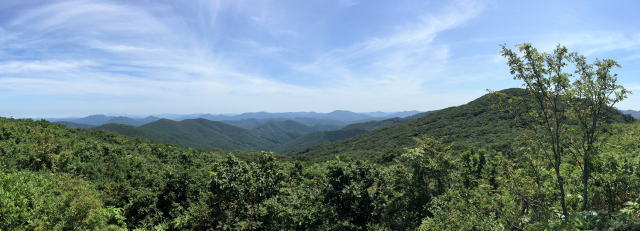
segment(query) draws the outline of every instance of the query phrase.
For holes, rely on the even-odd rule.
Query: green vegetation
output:
[[[99,193],[86,181],[65,176],[46,173],[36,173],[26,171],[11,173],[0,173],[0,230],[83,230],[89,229],[118,230],[125,228],[125,224],[121,209],[104,207]]]
[[[139,126],[159,120],[159,118],[153,116],[149,116],[144,118],[133,118],[121,116],[92,115],[87,117],[79,118],[56,118],[48,119],[49,121],[56,122],[75,128],[89,128],[106,124],[113,123],[128,125],[133,126]]]
[[[567,181],[567,205],[570,217],[564,219],[556,213],[562,209],[555,203],[557,196],[552,182],[553,170],[535,147],[528,146],[526,137],[516,138],[509,152],[497,152],[479,148],[471,148],[464,151],[435,139],[421,138],[415,141],[413,147],[401,150],[401,154],[384,164],[341,157],[314,163],[296,161],[272,154],[203,152],[90,130],[74,129],[42,121],[0,119],[0,162],[3,172],[0,176],[0,193],[1,213],[13,218],[3,220],[4,229],[66,229],[70,223],[78,229],[127,228],[186,230],[403,230],[411,229],[436,230],[453,227],[463,230],[524,229],[604,229],[633,230],[640,226],[640,207],[637,200],[640,189],[640,157],[634,154],[640,151],[640,124],[615,124],[603,140],[600,153],[593,158],[591,207],[597,209],[581,212],[581,167],[577,158],[566,158],[561,170]],[[53,203],[38,210],[29,207],[40,203]],[[22,198],[31,202],[19,202],[14,198]]]
[[[57,122],[55,123],[59,123],[71,128],[81,128],[86,129],[95,127],[94,125],[90,125],[77,123],[65,121],[60,121],[62,122]]]
[[[198,151],[97,130],[75,129],[49,122],[0,118],[0,230],[388,230],[640,230],[640,127],[640,123],[612,108],[626,93],[610,72],[611,62],[604,60],[593,64],[593,72],[576,54],[568,63],[576,62],[579,67],[576,77],[558,70],[560,57],[539,53],[529,46],[522,49],[531,62],[518,63],[519,54],[510,55],[510,64],[528,89],[509,89],[486,95],[465,105],[444,109],[416,119],[354,125],[344,131],[374,130],[342,141],[327,143],[310,149],[303,155],[285,156],[267,152]],[[179,122],[162,120],[144,126],[144,130],[124,125],[107,125],[113,130],[133,136],[151,136],[170,131],[188,137],[185,142],[202,141],[207,133],[218,133],[231,144],[255,147],[265,140],[259,133],[221,123],[198,119]],[[258,129],[263,134],[288,134],[269,141],[287,140],[309,130],[298,122],[268,124]],[[240,140],[252,136],[257,142],[247,143]]]
[[[591,160],[598,152],[596,143],[605,129],[606,122],[613,106],[627,97],[630,92],[622,86],[617,84],[617,75],[611,73],[612,68],[620,67],[616,61],[608,59],[598,60],[591,64],[587,63],[586,57],[575,53],[570,53],[566,47],[558,45],[552,54],[541,53],[530,44],[522,44],[517,46],[520,54],[502,46],[502,55],[507,58],[511,73],[515,79],[523,81],[534,102],[532,107],[524,98],[509,98],[507,104],[507,110],[516,116],[530,122],[529,130],[533,131],[536,137],[530,141],[538,143],[543,150],[551,149],[554,170],[564,217],[569,215],[566,204],[564,182],[561,172],[562,159],[567,152],[582,156],[582,210],[589,210],[589,204],[588,190],[591,168]],[[573,130],[578,134],[572,137],[567,134]],[[569,68],[573,68],[575,76],[565,70]],[[575,122],[578,126],[569,126]]]
[[[171,217],[173,212],[180,210],[190,197],[195,196],[196,191],[181,191],[185,185],[174,184],[188,184],[199,185],[198,174],[207,175],[205,167],[216,160],[225,158],[225,154],[182,149],[175,146],[151,143],[144,140],[124,137],[100,131],[67,128],[63,125],[40,121],[20,120],[0,118],[0,168],[3,172],[1,184],[11,184],[15,187],[0,188],[1,208],[18,207],[7,212],[15,211],[21,222],[30,224],[35,222],[43,226],[43,230],[61,229],[75,223],[68,219],[93,219],[104,220],[105,225],[118,225],[120,220],[110,223],[113,219],[107,219],[99,216],[123,216],[129,228],[152,224],[159,224]],[[62,217],[52,221],[49,213],[63,213],[67,209],[78,207],[79,211],[68,211],[72,213],[85,213],[91,215],[93,210],[101,215],[94,218]],[[48,207],[40,212],[22,206],[33,206],[33,203],[43,203]],[[19,195],[29,196],[23,204],[14,204],[13,198],[23,198]],[[9,225],[19,225],[9,229],[31,229],[13,221]],[[234,153],[239,156],[256,157],[255,153]],[[72,200],[80,200],[89,207],[83,207]],[[28,177],[24,174],[41,175],[40,178]],[[18,211],[31,211],[31,215]],[[96,193],[94,188],[101,193]]]
[[[391,157],[400,155],[404,149],[415,145],[414,139],[423,136],[437,137],[442,138],[444,142],[451,143],[457,150],[464,150],[470,147],[479,148],[484,148],[497,151],[505,151],[509,150],[517,136],[521,134],[526,125],[498,109],[502,99],[494,94],[488,94],[464,105],[447,108],[429,113],[421,117],[415,118],[407,118],[408,121],[388,126],[350,138],[329,143],[324,143],[310,148],[300,154],[301,158],[308,159],[325,159],[337,155],[346,155],[356,158],[371,159],[380,162],[388,162]],[[634,121],[632,117],[610,109],[607,117],[611,123],[626,123]],[[499,91],[502,95],[519,98],[529,98],[528,90],[517,88],[512,88]]]
[[[322,131],[309,133],[277,147],[274,150],[281,153],[294,153],[303,152],[309,148],[321,144],[345,139],[370,132],[378,129],[405,122],[410,120],[413,118],[393,118],[379,121],[373,121],[351,124],[340,129],[331,131]]]
[[[271,141],[278,145],[284,144],[296,139],[304,135],[315,131],[314,129],[305,125],[292,120],[287,120],[283,121],[270,121],[255,128],[252,130],[262,137]]]
[[[140,137],[159,142],[174,144],[182,147],[203,150],[263,150],[276,151],[282,153],[296,153],[319,144],[345,139],[403,122],[409,121],[411,117],[406,118],[395,118],[379,121],[372,121],[352,124],[340,129],[329,131],[319,131],[317,127],[327,128],[321,124],[311,127],[293,120],[249,120],[232,121],[240,127],[229,125],[230,122],[219,122],[202,119],[192,119],[177,121],[163,119],[137,127],[127,125],[111,123],[92,128],[96,130],[104,130],[131,137]]]
[[[277,144],[273,141],[264,138],[255,132],[223,123],[204,119],[192,119],[180,121],[175,121],[166,119],[163,119],[138,127],[115,124],[106,124],[93,129],[110,131],[132,137],[143,137],[154,141],[175,144],[184,147],[189,147],[204,150],[250,150],[269,149]]]
[[[388,161],[387,155],[397,156],[401,154],[403,149],[415,145],[414,138],[422,136],[442,137],[447,142],[452,142],[462,147],[484,147],[496,149],[509,145],[519,131],[517,124],[501,112],[491,107],[499,101],[491,95],[486,95],[467,104],[440,110],[407,122],[385,127],[372,132],[332,143],[328,143],[313,147],[301,154],[310,158],[316,158],[324,156],[342,155],[359,156],[366,158],[379,158],[383,161]],[[527,94],[526,90],[513,88],[502,91],[506,94],[513,96],[523,96]]]

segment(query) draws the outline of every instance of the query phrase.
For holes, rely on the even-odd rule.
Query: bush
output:
[[[120,209],[114,208],[105,208],[98,192],[87,181],[46,173],[20,172],[14,173],[0,173],[0,221],[0,230],[123,230],[125,223]]]

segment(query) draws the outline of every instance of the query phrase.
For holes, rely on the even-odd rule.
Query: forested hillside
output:
[[[320,131],[306,134],[298,138],[277,147],[274,150],[281,153],[294,153],[303,152],[310,148],[321,144],[345,139],[359,135],[396,124],[406,122],[414,119],[413,117],[401,118],[394,118],[378,121],[373,121],[351,124],[337,130],[329,131]]]
[[[229,122],[220,122],[203,119],[191,119],[180,121],[175,121],[163,119],[137,127],[119,124],[105,124],[91,129],[109,131],[131,137],[140,137],[159,142],[174,144],[183,147],[188,147],[203,150],[268,150],[283,153],[291,153],[298,152],[319,144],[349,138],[395,124],[410,121],[413,117],[406,118],[395,118],[379,121],[372,121],[352,124],[340,129],[329,131],[324,131],[327,127],[321,124],[324,121],[319,121],[313,127],[293,120],[284,120],[280,119],[270,120],[247,119]],[[233,126],[228,124],[236,124],[240,127]]]
[[[211,114],[187,114],[183,115],[169,114],[141,117],[143,116],[122,116],[92,115],[80,118],[75,117],[71,118],[47,118],[48,121],[61,123],[74,128],[87,128],[109,124],[120,124],[134,126],[141,126],[162,119],[168,119],[178,121],[193,119],[204,119],[221,122],[247,129],[253,129],[261,125],[274,121],[294,121],[310,127],[318,131],[326,131],[339,129],[349,124],[381,120],[398,117],[402,118],[413,116],[422,113],[418,111],[386,112],[357,113],[349,111],[338,110],[327,113],[305,112],[284,112],[280,113],[258,112],[244,113],[236,115],[222,114],[215,115]]]
[[[163,119],[138,127],[114,124],[108,124],[93,128],[97,130],[103,130],[115,132],[124,135],[134,137],[143,137],[154,141],[173,144],[184,147],[189,147],[202,150],[266,150],[270,149],[277,144],[275,141],[267,139],[252,131],[230,125],[220,122],[203,119],[191,119],[180,121]]]
[[[192,184],[198,174],[206,174],[205,166],[217,159],[223,158],[223,154],[182,149],[169,145],[151,143],[140,139],[129,138],[95,130],[71,129],[62,125],[41,121],[20,120],[0,118],[0,188],[0,230],[44,230],[93,229],[135,227],[144,224],[160,224],[168,216],[170,211],[186,203],[189,197],[196,196],[178,184]],[[183,181],[186,174],[190,174],[191,183]]]
[[[253,129],[252,130],[262,137],[273,142],[277,145],[285,144],[302,136],[309,133],[316,131],[312,128],[298,122],[291,120],[286,120],[284,121],[271,121],[261,125]]]
[[[514,137],[520,132],[516,123],[491,105],[496,103],[498,99],[488,94],[464,105],[443,109],[415,119],[410,121],[383,128],[377,131],[332,143],[328,143],[313,147],[301,154],[314,157],[335,155],[378,156],[389,154],[397,155],[401,153],[404,148],[409,147],[415,144],[415,138],[425,135],[442,138],[447,142],[454,142],[468,146],[479,147],[497,148],[502,145],[512,143]],[[527,90],[516,88],[504,90],[502,92],[514,96],[523,96],[527,94]]]
[[[510,153],[495,152],[471,146],[465,152],[433,139],[421,138],[410,149],[398,149],[399,155],[383,166],[367,160],[352,160],[344,157],[314,164],[284,159],[273,154],[239,153],[241,159],[219,152],[202,152],[91,130],[73,129],[42,121],[0,119],[0,218],[0,230],[27,229],[66,229],[75,228],[120,230],[137,228],[167,230],[405,230],[409,229],[432,230],[454,229],[458,230],[535,229],[560,230],[589,229],[606,227],[616,230],[634,230],[640,227],[640,208],[636,199],[640,192],[640,156],[640,124],[617,124],[611,131],[594,163],[593,206],[596,210],[580,213],[577,207],[579,187],[569,184],[571,217],[566,223],[558,216],[552,184],[546,184],[551,173],[540,153],[526,148],[526,139],[515,139]],[[563,166],[569,183],[580,179],[579,166],[570,161]]]
[[[293,121],[304,125],[311,128],[314,131],[325,131],[336,130],[341,128],[351,123],[337,120],[326,119],[306,118],[294,118],[290,119],[284,118],[277,118],[261,119],[249,118],[251,119],[231,120],[221,120],[221,122],[247,129],[254,129],[265,124],[273,122]]]
[[[335,155],[368,156],[364,158],[384,158],[389,155],[398,155],[405,148],[415,144],[415,138],[426,136],[442,138],[446,142],[460,148],[473,147],[501,150],[513,143],[515,138],[522,132],[522,126],[496,107],[499,100],[494,94],[488,94],[463,105],[439,110],[406,122],[388,126],[378,130],[351,138],[330,143],[325,143],[308,149],[301,155],[312,158]],[[630,116],[612,110],[610,114],[610,122],[631,122],[635,120]],[[529,97],[527,90],[519,88],[513,88],[499,91],[511,97]]]
[[[128,125],[133,126],[139,126],[159,120],[160,118],[152,116],[148,116],[143,118],[134,118],[122,116],[91,115],[86,117],[80,118],[57,118],[48,119],[49,121],[61,123],[74,128],[88,128],[102,125],[112,123]]]

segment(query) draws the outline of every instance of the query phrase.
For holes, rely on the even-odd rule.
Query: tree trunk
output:
[[[560,173],[560,156],[556,153],[554,167],[558,184],[558,186],[560,193],[560,199],[563,212],[563,216],[564,215],[566,219],[569,215],[567,208],[565,199],[564,182],[562,177]]]
[[[583,159],[582,184],[583,184],[583,210],[587,210],[589,209],[588,190],[588,184],[590,171],[590,167],[589,165],[590,159],[591,149],[590,146],[584,154]]]

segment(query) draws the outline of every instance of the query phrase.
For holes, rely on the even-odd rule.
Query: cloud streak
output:
[[[529,34],[511,34],[521,27],[536,29],[520,20],[527,15],[504,14],[495,10],[505,5],[484,1],[463,0],[451,2],[404,0],[395,2],[347,1],[250,1],[195,0],[187,3],[164,0],[153,1],[82,0],[60,1],[33,0],[12,2],[0,8],[0,83],[0,116],[47,116],[45,109],[59,116],[104,113],[150,114],[157,113],[228,113],[250,111],[327,111],[342,109],[359,111],[430,110],[463,103],[482,94],[487,87],[495,89],[518,86],[511,82],[503,62],[497,55],[498,44],[528,42],[544,47],[562,43],[587,55],[612,55],[627,63],[636,62],[640,46],[639,31],[593,30],[534,31]],[[509,27],[507,19],[512,20],[515,26]]]
[[[112,96],[116,99],[127,97],[133,101],[143,98],[154,98],[160,101],[175,102],[177,98],[185,101],[180,104],[192,105],[194,110],[202,109],[199,103],[221,99],[245,103],[245,107],[233,108],[239,111],[264,110],[330,110],[340,107],[349,108],[350,104],[361,99],[379,98],[380,94],[370,91],[389,91],[387,97],[394,98],[393,94],[417,94],[423,81],[416,78],[424,69],[414,71],[409,76],[399,70],[415,68],[418,59],[442,63],[447,59],[447,48],[430,45],[439,32],[455,27],[476,15],[478,11],[462,3],[436,13],[426,13],[417,24],[405,25],[400,30],[389,32],[388,36],[367,38],[348,47],[335,49],[324,54],[316,55],[315,61],[286,72],[290,75],[330,76],[331,85],[302,85],[279,79],[277,74],[252,69],[252,63],[274,58],[282,65],[295,62],[286,58],[290,49],[260,41],[261,36],[226,36],[215,34],[224,32],[224,20],[229,20],[229,11],[242,11],[247,21],[273,35],[273,31],[287,31],[277,26],[281,24],[264,11],[246,11],[242,4],[219,1],[201,1],[191,8],[178,12],[169,3],[159,3],[152,6],[111,1],[88,0],[57,2],[30,7],[0,25],[4,40],[0,44],[0,88],[5,95],[38,97],[57,96],[81,97]],[[358,2],[341,1],[341,7],[355,7]],[[157,113],[170,111],[135,111],[127,113]],[[214,103],[207,112],[221,112]],[[347,100],[344,105],[333,105],[339,100]],[[269,107],[264,107],[262,101],[271,101]],[[310,108],[307,101],[314,102]],[[225,49],[226,45],[236,49]],[[0,111],[5,115],[11,111]]]

